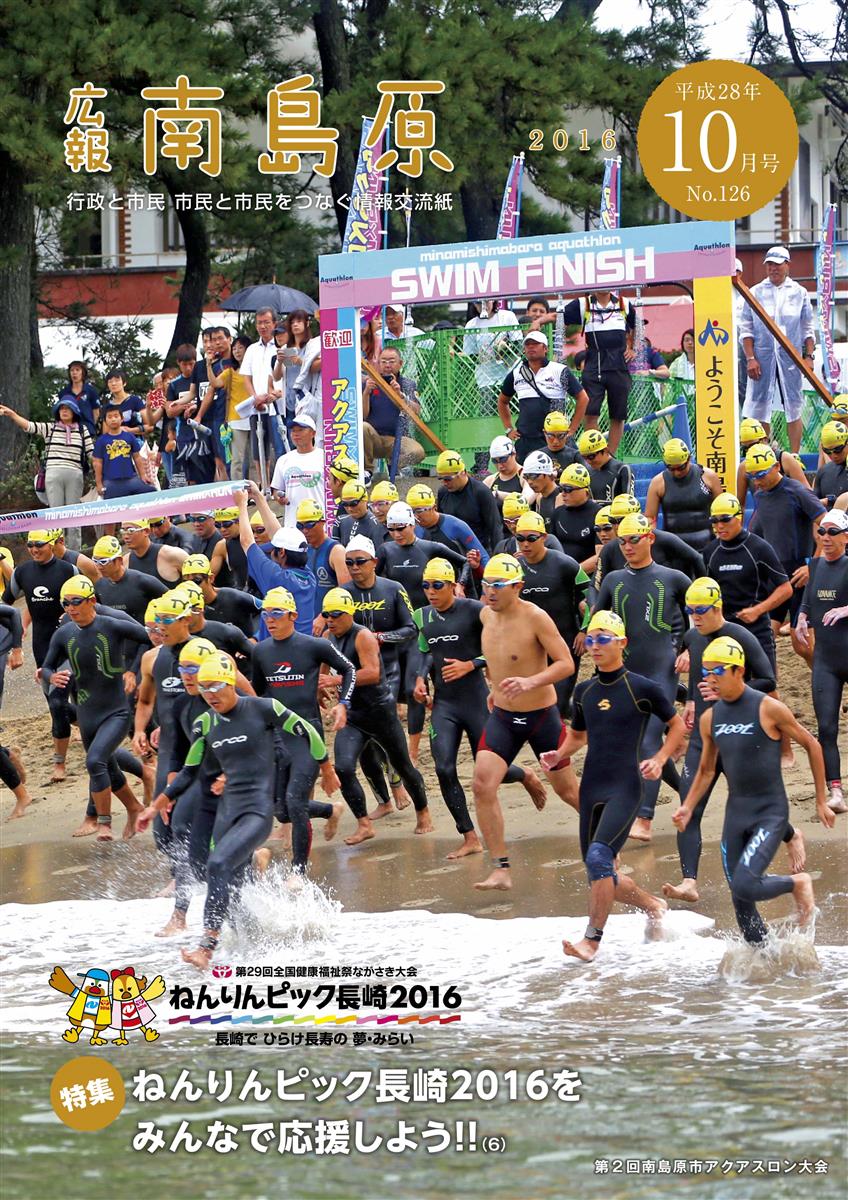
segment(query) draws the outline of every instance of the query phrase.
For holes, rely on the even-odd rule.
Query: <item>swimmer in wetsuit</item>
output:
[[[642,803],[645,780],[660,780],[664,763],[682,748],[686,730],[665,690],[658,683],[625,669],[622,661],[627,640],[623,620],[611,611],[597,610],[588,624],[585,644],[598,672],[575,689],[572,725],[562,746],[542,757],[543,765],[552,770],[562,760],[588,745],[580,786],[580,842],[590,886],[589,923],[583,938],[578,943],[562,942],[565,955],[590,962],[597,954],[608,916],[615,900],[638,907],[656,922],[668,908],[666,902],[643,891],[616,869],[616,859],[626,841],[634,819]],[[644,757],[646,734],[653,719],[666,726],[666,737],[649,756]]]
[[[745,654],[739,642],[723,636],[712,642],[703,654],[702,676],[712,681],[720,699],[701,716],[702,760],[686,798],[671,819],[684,832],[694,810],[715,778],[719,755],[729,788],[721,844],[725,872],[739,927],[746,941],[757,946],[766,940],[767,928],[755,904],[787,893],[793,896],[801,926],[809,925],[816,908],[811,876],[803,871],[786,876],[765,875],[787,829],[789,807],[781,772],[781,736],[787,734],[805,749],[815,782],[817,816],[828,829],[835,823],[835,816],[828,806],[823,757],[818,742],[781,702],[744,685]]]

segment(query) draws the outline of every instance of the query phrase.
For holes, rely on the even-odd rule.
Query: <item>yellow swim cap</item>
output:
[[[103,536],[98,539],[95,544],[92,551],[92,557],[95,562],[109,562],[123,556],[123,549],[121,544],[118,539],[112,536]]]
[[[434,557],[427,562],[423,572],[423,581],[428,582],[436,582],[440,581],[448,583],[454,583],[456,579],[456,575],[453,565],[446,559],[439,557]]]
[[[172,589],[172,594],[175,592],[184,597],[191,608],[197,610],[205,610],[205,600],[202,589],[198,584],[184,579],[176,588]]]
[[[712,502],[710,508],[710,516],[742,516],[742,507],[737,497],[733,493],[725,492],[717,496]]]
[[[364,486],[357,481],[349,481],[344,484],[341,495],[342,501],[356,501],[358,502],[367,498],[367,492]]]
[[[591,484],[591,478],[588,470],[584,465],[574,462],[565,467],[560,476],[559,481],[560,485],[567,485],[582,489],[589,489]]]
[[[196,554],[190,554],[183,562],[181,568],[181,573],[183,576],[192,575],[209,575],[211,571],[211,564],[209,558],[203,554],[198,553]]]
[[[770,446],[761,444],[751,445],[746,454],[744,462],[746,473],[751,475],[773,469],[777,464],[776,456]]]
[[[0,559],[11,567],[14,567],[14,559],[10,550],[5,547],[0,547]]]
[[[599,632],[605,632],[623,640],[626,636],[626,630],[623,620],[615,612],[608,610],[599,610],[592,615],[586,633]]]
[[[213,655],[203,660],[197,675],[197,682],[201,689],[207,684],[222,683],[234,686],[236,681],[236,666],[234,660],[227,654],[218,651]]]
[[[149,520],[146,518],[133,518],[127,520],[122,523],[122,530],[125,531],[133,529],[142,530],[149,530]]]
[[[618,527],[618,535],[620,539],[625,537],[638,535],[643,537],[653,532],[653,526],[651,521],[646,517],[640,513],[630,513],[622,519]]]
[[[739,433],[740,443],[743,447],[746,447],[759,442],[766,438],[767,435],[764,427],[759,420],[747,417],[741,421]]]
[[[398,502],[400,498],[397,487],[389,481],[381,481],[374,486],[370,495],[371,502],[380,502],[393,503]]]
[[[696,578],[689,586],[685,595],[685,604],[691,607],[709,606],[714,607],[722,607],[723,602],[720,586],[714,579],[705,576]]]
[[[679,438],[671,438],[664,445],[662,449],[662,456],[664,463],[668,466],[680,466],[688,462],[691,457],[691,452],[689,448],[683,440]]]
[[[529,504],[520,493],[509,493],[506,497],[503,504],[503,516],[505,520],[515,519],[529,511]]]
[[[296,511],[296,521],[306,523],[323,521],[325,517],[323,507],[312,499],[304,499],[298,505]]]
[[[745,667],[745,655],[742,646],[734,639],[723,635],[711,641],[703,652],[702,659],[704,663],[717,663],[735,667]]]
[[[578,443],[578,449],[581,455],[592,454],[608,448],[608,442],[606,437],[600,430],[594,429],[590,429],[584,431],[580,436]]]
[[[516,527],[516,533],[546,533],[546,528],[544,520],[540,513],[533,511],[529,511],[522,514],[519,518]]]
[[[611,513],[611,505],[605,505],[596,512],[594,519],[594,528],[612,528],[612,523],[610,519]]]
[[[427,485],[421,484],[416,484],[411,487],[406,496],[406,501],[414,510],[435,507],[436,499],[434,492]]]
[[[345,453],[340,453],[330,464],[330,474],[339,481],[344,483],[357,480],[359,476],[359,468],[356,462]]]
[[[466,470],[464,462],[460,455],[456,451],[450,450],[445,450],[439,454],[436,464],[436,472],[437,476],[450,476],[458,474]]]
[[[834,397],[830,413],[832,420],[838,420],[844,423],[848,421],[848,393],[843,393]]]
[[[174,589],[168,593],[158,598],[156,602],[156,618],[171,617],[179,619],[186,618],[190,615],[190,605],[186,596],[176,589]]]
[[[499,581],[504,581],[512,583],[522,581],[524,577],[523,570],[520,563],[514,556],[507,554],[498,554],[493,556],[485,566],[483,576],[484,580],[492,582]]]
[[[216,521],[237,521],[239,518],[239,510],[236,506],[231,506],[215,510],[213,516]]]
[[[251,514],[249,524],[254,528],[258,527],[265,528],[265,520],[262,514],[259,510],[256,510]]]
[[[55,539],[51,535],[51,531],[44,529],[31,529],[26,536],[28,545],[42,546],[52,544]]]
[[[637,515],[641,513],[641,507],[638,500],[634,496],[629,493],[623,493],[618,495],[613,498],[610,504],[610,516],[612,520],[619,520],[629,515]]]
[[[322,613],[335,612],[341,612],[353,615],[355,611],[355,604],[351,593],[344,589],[336,587],[325,593],[322,603]]]
[[[155,598],[147,604],[144,616],[144,624],[147,625],[155,624],[157,615],[159,598]]]
[[[93,583],[85,575],[75,575],[64,582],[60,591],[60,600],[79,598],[88,600],[95,598],[95,592]]]
[[[192,666],[200,667],[206,661],[219,652],[216,646],[206,638],[191,638],[183,647],[179,656],[179,667]]]
[[[564,433],[568,431],[569,427],[569,421],[562,412],[556,410],[548,412],[544,419],[543,428],[543,433]]]
[[[297,614],[297,605],[294,597],[291,592],[283,587],[276,587],[269,590],[266,594],[262,602],[262,609],[266,611],[271,610],[283,610]]]
[[[831,421],[823,426],[821,433],[821,444],[824,449],[829,450],[843,447],[848,441],[848,427],[840,421]]]

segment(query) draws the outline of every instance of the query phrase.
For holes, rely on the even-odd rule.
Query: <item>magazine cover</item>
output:
[[[584,1200],[788,1200],[845,1196],[848,788],[848,12],[842,0],[513,0],[181,0],[31,2],[0,13],[0,700],[1,1200],[168,1198],[172,1200]]]

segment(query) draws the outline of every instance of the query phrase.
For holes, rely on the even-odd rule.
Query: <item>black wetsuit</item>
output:
[[[672,704],[677,692],[677,677],[674,666],[682,636],[689,623],[685,609],[685,595],[690,583],[688,576],[664,566],[652,563],[643,568],[614,571],[603,578],[595,610],[613,610],[624,621],[628,639],[625,655],[626,669],[658,682]],[[663,722],[652,718],[645,736],[644,757],[652,757],[662,744]],[[645,781],[644,800],[638,816],[652,820],[659,791],[659,781]],[[676,774],[664,776],[677,787],[678,781]]]
[[[171,546],[184,550],[188,553],[193,553],[194,539],[194,535],[186,530],[179,528],[172,523],[170,530],[166,534],[154,535],[151,530],[151,540],[161,545]]]
[[[454,566],[458,580],[467,565],[464,555],[441,544],[416,537],[410,545],[400,545],[390,540],[381,547],[378,562],[378,569],[381,574],[403,585],[414,610],[428,603],[422,585],[424,568],[432,558],[439,557],[447,559]]]
[[[349,706],[355,682],[354,667],[329,640],[295,632],[290,637],[280,640],[266,639],[257,647],[252,664],[252,683],[258,695],[270,695],[320,730],[321,719],[318,701],[318,681],[322,664],[326,664],[332,673],[341,675],[340,701]],[[333,815],[332,804],[309,801],[319,772],[318,765],[304,740],[278,730],[275,735],[277,740],[275,810],[278,819],[292,823],[292,866],[298,870],[306,869],[311,841],[309,820],[311,816],[327,819]]]
[[[163,595],[168,591],[168,587],[155,576],[129,567],[119,581],[114,582],[104,577],[100,578],[95,585],[95,595],[99,602],[126,613],[138,622],[143,624],[146,610],[149,602]]]
[[[129,552],[127,564],[128,569],[155,578],[169,589],[175,586],[175,581],[166,579],[158,570],[158,560],[162,547],[162,543],[152,542],[143,556],[139,556],[133,551]]]
[[[235,658],[240,669],[244,669],[246,659],[247,665],[251,662],[256,645],[235,625],[214,620],[205,620],[202,628],[190,636],[208,639],[219,649]]]
[[[418,672],[425,680],[428,676],[433,680],[434,698],[430,721],[430,746],[443,798],[460,834],[471,832],[475,826],[469,815],[465,794],[458,777],[457,758],[463,734],[467,737],[472,754],[475,758],[486,721],[488,689],[483,673],[485,661],[482,657],[480,612],[484,606],[476,600],[456,598],[449,609],[440,613],[431,604],[416,612],[416,621],[420,623]],[[442,678],[442,670],[447,658],[475,662],[475,669],[458,680],[447,682]],[[503,782],[520,782],[525,774],[523,768],[511,766]]]
[[[712,535],[709,522],[710,510],[713,497],[704,480],[704,468],[691,461],[687,474],[681,478],[674,475],[667,467],[662,473],[665,489],[660,503],[663,519],[663,529],[679,537],[694,549],[702,551],[711,539]]]
[[[450,492],[442,486],[437,493],[436,505],[439,512],[455,516],[466,522],[476,535],[488,553],[492,553],[492,548],[501,536],[501,519],[500,510],[493,494],[483,481],[469,476],[467,484],[460,491]]]
[[[347,724],[336,736],[334,747],[335,764],[344,797],[355,817],[359,820],[367,815],[364,791],[356,776],[356,766],[367,742],[372,740],[382,747],[390,764],[407,787],[417,812],[427,808],[427,798],[422,776],[410,761],[405,735],[399,721],[393,696],[387,683],[381,659],[379,680],[376,684],[356,685],[349,711]],[[329,640],[359,671],[360,662],[355,643],[364,626],[354,624],[341,638],[331,636]]]
[[[680,801],[685,800],[699,766],[703,745],[700,733],[700,717],[713,702],[704,700],[698,686],[703,681],[701,672],[704,652],[708,645],[718,637],[730,637],[739,642],[745,654],[745,682],[755,690],[769,694],[776,690],[776,679],[773,665],[759,641],[749,628],[738,623],[725,622],[713,633],[705,635],[692,628],[686,631],[682,646],[689,651],[690,661],[687,700],[694,704],[694,723],[680,776]],[[696,879],[702,849],[701,826],[702,816],[714,787],[712,783],[694,810],[686,830],[677,834],[677,844],[683,878]],[[721,764],[719,760],[716,776],[721,772]]]
[[[204,555],[211,560],[213,551],[219,542],[224,540],[222,534],[216,529],[209,537],[204,538],[194,533],[193,537],[191,553]],[[233,585],[232,574],[226,558],[214,580],[215,585],[219,587],[228,587]]]
[[[673,701],[660,684],[623,667],[611,672],[599,672],[579,685],[574,692],[572,726],[575,731],[587,733],[588,742],[579,791],[580,844],[582,857],[586,861],[592,843],[601,843],[611,851],[609,870],[591,878],[615,877],[611,864],[626,842],[631,826],[644,807],[646,783],[639,770],[639,763],[657,751],[658,743],[651,749],[647,744],[649,727],[653,722],[663,729],[675,714]]]
[[[326,761],[326,748],[318,731],[275,700],[257,697],[241,697],[227,714],[212,713],[206,730],[201,719],[195,722],[195,738],[183,769],[164,791],[171,798],[177,798],[194,780],[206,755],[227,778],[215,826],[215,847],[206,863],[207,895],[204,913],[204,927],[219,931],[236,893],[251,867],[253,851],[265,841],[273,826],[273,799],[275,776],[275,742],[271,731],[280,728],[308,739],[313,756],[319,761]]]
[[[706,547],[704,554],[706,573],[718,583],[722,591],[723,610],[728,620],[733,620],[739,612],[762,602],[789,578],[771,546],[761,537],[743,530],[738,536],[727,541],[715,540]],[[765,613],[756,621],[747,625],[768,655],[773,667],[776,667],[776,654],[769,613]]]
[[[691,580],[701,577],[706,573],[704,560],[700,553],[676,535],[665,530],[655,529],[652,550],[652,558],[655,563],[683,573]],[[595,586],[599,587],[606,575],[612,571],[626,569],[627,563],[617,539],[602,546],[594,578]]]
[[[224,539],[226,543],[226,563],[230,576],[230,587],[246,591],[249,581],[246,553],[243,548],[238,537]],[[218,575],[215,582],[216,586],[223,586],[224,582]]]
[[[0,633],[0,708],[2,703],[8,654],[13,649],[22,648],[23,626],[21,614],[15,607],[0,603],[0,625],[3,629]]]
[[[818,728],[818,738],[822,747],[827,781],[832,784],[841,781],[841,768],[838,739],[843,690],[848,683],[848,617],[829,625],[824,625],[822,619],[827,610],[848,605],[848,555],[844,554],[831,563],[821,556],[810,562],[810,577],[803,594],[801,610],[806,613],[810,627],[816,632],[812,668],[812,693]]]
[[[219,774],[217,761],[204,754],[195,778],[178,800],[168,817],[171,834],[170,855],[175,884],[175,910],[185,913],[189,908],[193,881],[203,882],[206,877],[206,868],[219,807],[218,798],[212,791],[212,785]],[[212,715],[202,696],[185,694],[175,701],[173,712],[177,721],[168,772],[177,775],[183,767],[195,738],[195,728],[208,734]]]
[[[53,636],[42,666],[42,677],[49,684],[52,675],[67,659],[75,682],[77,718],[83,745],[86,751],[86,765],[92,791],[117,790],[127,782],[114,759],[116,749],[127,735],[129,720],[129,699],[124,690],[123,676],[128,667],[122,659],[122,644],[150,645],[146,630],[136,622],[97,614],[89,625],[82,627],[69,620]]]
[[[590,579],[573,558],[548,550],[539,563],[531,564],[523,557],[519,557],[525,576],[520,597],[538,606],[551,617],[558,631],[571,652],[581,625],[582,619],[579,606],[585,599]],[[576,682],[577,666],[575,662],[575,671],[565,679],[556,683],[557,705],[561,714],[565,715]]]
[[[206,618],[215,622],[234,625],[249,638],[255,637],[261,612],[261,602],[255,597],[250,595],[241,585],[237,588],[229,588],[219,587],[214,601],[206,603],[204,614]]]
[[[616,495],[629,493],[633,493],[633,478],[631,468],[626,464],[612,457],[603,467],[597,468],[587,463],[590,474],[590,487],[592,497],[603,505],[609,504]]]
[[[382,524],[370,513],[366,512],[364,516],[358,517],[347,515],[341,516],[334,526],[332,532],[332,537],[338,540],[345,548],[353,536],[363,536],[371,540],[376,550],[391,537],[386,527]]]
[[[530,503],[531,511],[539,512],[545,523],[545,529],[548,534],[555,533],[554,524],[556,503],[560,493],[556,486],[548,495],[544,496],[535,493]]]
[[[842,463],[831,460],[825,463],[816,473],[813,483],[813,491],[830,509],[838,497],[848,491],[848,460]]]
[[[728,792],[721,846],[725,874],[729,884],[738,924],[746,941],[757,944],[765,940],[768,929],[756,909],[757,902],[793,892],[792,876],[764,876],[786,833],[790,810],[781,772],[781,741],[767,735],[760,722],[760,710],[765,695],[746,686],[742,696],[734,702],[718,700],[712,708],[712,734],[728,784]]]
[[[809,560],[814,552],[812,521],[824,515],[825,505],[800,481],[782,476],[777,485],[768,491],[755,492],[756,510],[751,524],[756,523],[757,531],[773,549],[790,580],[795,571]],[[803,597],[803,589],[794,588],[790,600],[778,606],[770,615],[772,620],[783,621],[788,616],[793,626]]]
[[[560,540],[563,552],[581,563],[595,555],[597,543],[594,524],[596,514],[602,506],[597,501],[587,500],[583,505],[569,507],[563,505],[555,509],[552,522],[552,532]]]

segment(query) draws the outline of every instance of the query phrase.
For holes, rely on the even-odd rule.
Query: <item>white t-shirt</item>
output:
[[[251,378],[254,394],[263,395],[268,392],[268,380],[273,370],[278,348],[272,336],[269,342],[264,343],[257,341],[247,348],[240,369],[241,374]],[[265,413],[273,414],[275,410],[280,411],[278,406],[270,405],[265,408]],[[249,428],[249,421],[239,422],[234,428]],[[283,400],[283,415],[285,406]]]
[[[323,507],[324,499],[323,474],[323,452],[319,447],[304,454],[296,450],[286,453],[277,460],[271,483],[272,489],[286,496],[288,504],[284,506],[284,526],[289,527],[296,527],[296,508],[303,499],[312,499]]]

